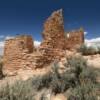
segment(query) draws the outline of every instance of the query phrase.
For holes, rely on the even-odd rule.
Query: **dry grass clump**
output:
[[[6,84],[6,86],[1,88],[0,91],[0,100],[36,100],[34,98],[35,94],[34,90],[32,86],[31,81],[25,81],[27,82],[20,81],[16,81],[18,82],[14,82],[16,83],[12,85]]]

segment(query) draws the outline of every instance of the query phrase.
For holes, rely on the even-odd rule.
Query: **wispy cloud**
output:
[[[14,38],[14,36],[6,36],[5,39],[6,40]]]
[[[84,34],[87,35],[89,33],[85,31]]]
[[[13,38],[13,36],[8,36],[0,35],[0,55],[2,55],[4,50],[4,44],[5,40]]]
[[[34,41],[34,45],[35,47],[39,47],[41,43],[40,41]]]

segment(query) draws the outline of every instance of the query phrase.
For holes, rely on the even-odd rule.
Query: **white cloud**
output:
[[[0,47],[4,47],[4,41],[1,41],[0,43]]]
[[[5,40],[13,38],[13,36],[8,36],[0,35],[0,55],[2,55],[4,50],[4,42]]]
[[[89,32],[84,32],[85,35],[89,34],[87,33]]]
[[[40,41],[34,41],[34,45],[35,47],[39,47],[41,43]]]
[[[96,38],[90,39],[86,39],[86,42],[100,42],[100,37]]]
[[[7,36],[6,35],[5,40],[12,39],[15,37],[11,36]]]
[[[100,47],[100,37],[97,38],[90,39],[86,39],[85,41],[85,44],[88,46]]]

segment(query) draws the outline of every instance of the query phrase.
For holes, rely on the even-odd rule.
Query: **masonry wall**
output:
[[[49,48],[48,47],[52,49],[56,49],[54,48],[59,49],[63,49],[64,45],[64,28],[63,13],[61,8],[60,10],[53,12],[49,18],[45,21],[44,25],[44,29],[42,33],[43,39],[41,46],[45,47]]]
[[[27,58],[28,60],[28,57],[25,57],[31,54],[33,52],[34,48],[33,44],[33,40],[31,36],[19,36],[13,39],[10,39],[5,41],[4,56],[4,69],[11,70],[17,70],[23,67],[23,64],[26,64],[28,62]],[[26,61],[27,59],[27,62]]]
[[[84,31],[82,30],[77,30],[75,31],[74,31],[66,33],[65,34],[66,39],[65,40],[65,45],[66,49],[75,49],[80,47],[84,42]]]

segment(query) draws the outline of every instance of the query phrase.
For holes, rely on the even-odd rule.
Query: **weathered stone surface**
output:
[[[48,18],[44,24],[44,29],[42,34],[43,38],[43,42],[42,42],[41,46],[53,49],[55,48],[58,49],[56,48],[61,49],[63,49],[64,45],[64,24],[62,10],[63,9],[56,11],[52,13],[52,15]]]
[[[19,36],[13,39],[10,39],[5,41],[4,56],[4,69],[16,70],[23,67],[22,65],[22,61],[23,63],[27,63],[24,61],[28,59],[27,56],[24,60],[24,57],[28,54],[32,53],[34,48],[33,45],[33,40],[31,36],[20,36],[19,38]]]
[[[56,59],[57,59],[59,60],[62,56],[63,58],[65,51],[64,53],[64,49],[63,51],[65,43],[64,30],[64,24],[62,10],[61,8],[60,10],[53,12],[52,15],[48,18],[44,24],[44,29],[42,34],[43,38],[43,40],[39,48],[40,51],[43,57],[39,58],[44,60],[41,60],[43,64],[42,65],[42,66],[48,64],[49,64]]]
[[[71,32],[68,32],[67,35],[64,31],[64,26],[63,17],[62,10],[58,10],[58,11],[53,12],[51,16],[48,18],[44,24],[44,30],[42,34],[43,38],[43,40],[41,44],[41,49],[43,46],[43,48],[58,49],[64,50],[65,49],[72,49],[78,47],[84,43],[84,31],[81,27],[80,30],[76,30]]]
[[[65,33],[66,35],[65,45],[66,49],[72,49],[79,48],[84,42],[84,30],[82,29],[78,30],[76,30],[71,32]]]

